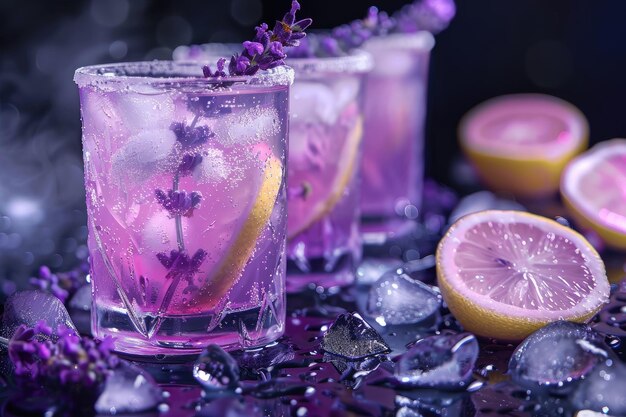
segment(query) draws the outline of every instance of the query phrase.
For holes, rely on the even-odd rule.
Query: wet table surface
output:
[[[192,364],[143,363],[139,365],[152,375],[165,392],[165,401],[156,411],[132,415],[172,417],[203,416],[251,417],[260,416],[355,416],[388,416],[411,417],[448,416],[572,416],[576,413],[565,396],[534,395],[513,383],[507,373],[508,362],[515,346],[479,339],[480,351],[471,382],[462,387],[450,390],[407,388],[394,381],[393,375],[395,363],[411,344],[426,336],[438,334],[454,334],[463,330],[443,305],[434,318],[418,325],[382,326],[372,320],[367,320],[391,348],[391,352],[353,361],[326,353],[320,348],[324,334],[339,315],[348,312],[357,312],[366,318],[365,305],[369,289],[364,283],[368,278],[366,270],[358,279],[361,284],[330,293],[314,288],[289,297],[285,336],[276,343],[257,350],[230,352],[241,368],[241,380],[238,390],[207,393],[192,375]],[[434,249],[446,220],[445,214],[435,211],[430,226],[420,226],[407,242],[397,242],[405,254],[411,251],[418,256],[408,263],[411,277],[427,284],[435,284]],[[611,301],[590,323],[604,337],[608,347],[623,361],[625,357],[622,347],[626,341],[626,284],[613,284]],[[0,397],[4,416],[61,416],[54,399],[13,389],[4,380],[0,380]],[[624,254],[603,254],[609,270],[614,266],[624,272]],[[384,249],[369,249],[369,256],[387,255],[395,250],[393,245]],[[372,257],[374,266],[378,261]]]

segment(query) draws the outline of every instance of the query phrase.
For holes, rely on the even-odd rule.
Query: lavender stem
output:
[[[182,219],[181,214],[175,215],[176,233],[177,241],[179,250],[184,252],[185,248],[183,234]],[[177,171],[174,176],[173,183],[173,190],[178,192],[179,186],[179,174]]]
[[[9,343],[9,339],[8,338],[0,337],[0,345],[5,346],[3,347],[8,347]]]

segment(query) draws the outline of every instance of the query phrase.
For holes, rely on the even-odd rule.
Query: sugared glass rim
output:
[[[205,78],[202,71],[202,64],[196,61],[147,61],[129,62],[95,65],[78,68],[75,72],[74,81],[80,88],[91,86],[106,90],[119,90],[120,86],[139,87],[143,86],[167,90],[181,89],[188,90],[218,89],[225,86],[248,85],[256,87],[288,86],[292,84],[294,79],[294,70],[285,65],[264,71],[260,71],[252,76],[242,76],[211,78]]]
[[[425,31],[420,31],[412,33],[394,33],[383,36],[373,37],[364,43],[363,47],[364,49],[373,52],[381,50],[397,49],[427,52],[431,51],[435,45],[435,39],[431,32]]]
[[[296,71],[296,78],[300,74],[310,75],[319,74],[351,74],[368,73],[373,69],[374,63],[373,59],[370,53],[361,49],[355,49],[345,56],[331,57],[291,58],[287,56],[286,63]]]

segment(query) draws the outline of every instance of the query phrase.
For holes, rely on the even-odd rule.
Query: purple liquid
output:
[[[429,55],[433,40],[431,34],[419,33],[411,35],[393,35],[371,41],[365,47],[373,56],[375,63],[374,69],[367,77],[364,90],[365,101],[364,112],[365,127],[362,169],[361,204],[364,233],[392,233],[399,230],[404,219],[413,220],[417,217],[421,204],[424,165],[423,161],[424,125],[426,109],[426,95]]]
[[[288,291],[298,291],[312,284],[327,287],[349,285],[354,279],[354,270],[361,254],[358,223],[359,219],[359,171],[363,125],[360,96],[362,74],[338,72],[325,74],[322,79],[317,72],[306,69],[303,62],[310,61],[314,66],[323,61],[330,62],[339,61],[345,58],[293,60],[288,65],[294,65],[298,78],[291,91],[290,142],[288,172]]]
[[[218,93],[194,86],[185,88],[154,77],[151,84],[121,88],[125,80],[116,84],[79,84],[83,119],[83,137],[89,230],[89,244],[94,297],[92,324],[95,337],[116,336],[118,350],[135,355],[189,354],[212,342],[225,346],[258,346],[276,339],[284,332],[284,283],[285,207],[284,172],[288,93],[287,85],[263,86],[228,86]],[[178,215],[156,190],[196,193],[201,200],[193,209]],[[204,143],[190,144],[194,135],[182,142],[172,123],[183,123],[190,129],[203,129],[214,133]],[[181,168],[185,156],[199,156],[202,161],[186,169]],[[175,258],[174,252],[188,256]]]

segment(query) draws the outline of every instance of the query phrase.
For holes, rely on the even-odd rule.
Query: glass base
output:
[[[381,246],[386,244],[393,240],[400,239],[410,234],[416,227],[416,222],[412,220],[396,218],[397,219],[381,218],[362,218],[361,223],[361,233],[362,241],[364,246]]]
[[[94,337],[101,338],[108,336],[115,338],[115,351],[125,356],[141,360],[155,360],[163,362],[179,362],[194,358],[209,344],[217,344],[227,350],[261,347],[280,338],[284,332],[284,315],[279,314],[283,310],[270,301],[265,308],[258,307],[218,314],[191,316],[165,316],[159,319],[153,316],[144,316],[142,323],[142,331],[138,331],[125,309],[96,306],[92,319],[92,326]]]
[[[335,287],[343,287],[352,284],[355,280],[355,274],[356,268],[359,262],[356,256],[349,254],[345,254],[335,261],[331,263],[325,258],[319,258],[307,259],[305,264],[291,259],[287,261],[287,270],[286,289],[288,293],[297,293],[309,288],[321,287],[327,289]]]

